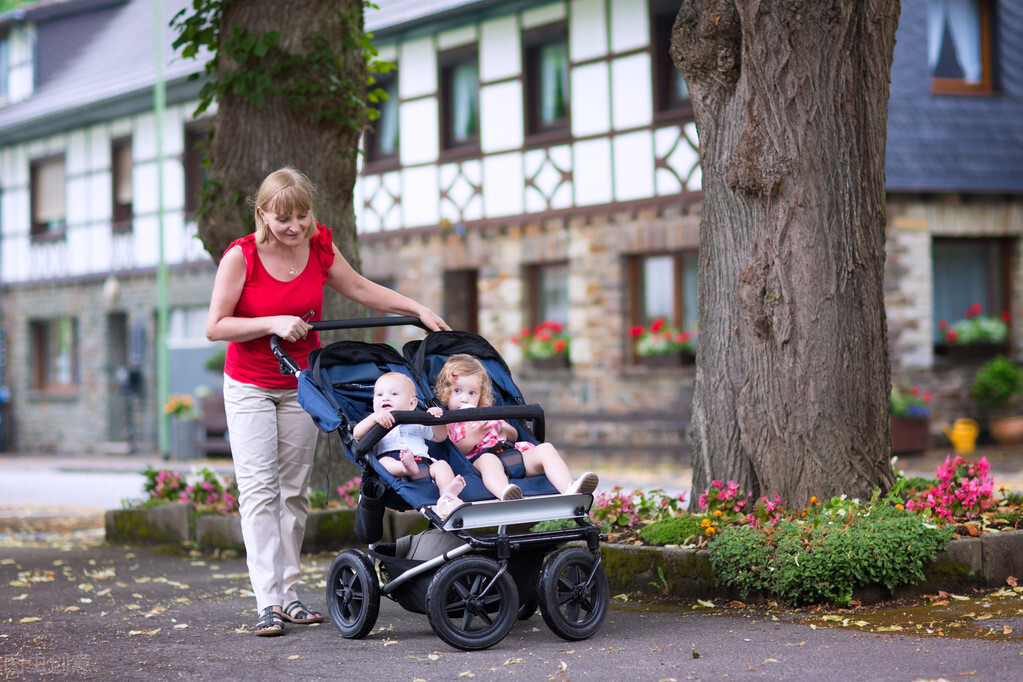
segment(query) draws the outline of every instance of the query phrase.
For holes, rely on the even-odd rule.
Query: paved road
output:
[[[1020,679],[1023,656],[1019,641],[959,640],[868,633],[803,625],[763,614],[711,614],[689,607],[613,602],[606,623],[592,639],[578,642],[563,642],[548,629],[539,614],[517,623],[505,639],[487,651],[463,652],[445,645],[431,629],[426,616],[408,613],[384,598],[376,627],[365,640],[346,640],[329,624],[289,627],[285,637],[259,639],[251,634],[254,618],[243,559],[234,558],[201,559],[146,548],[72,544],[62,547],[0,549],[0,679],[160,680],[183,679],[312,680],[353,680],[361,678],[388,680],[708,680],[712,679],[855,680]],[[311,557],[302,596],[315,608],[323,608],[325,576],[331,556]]]

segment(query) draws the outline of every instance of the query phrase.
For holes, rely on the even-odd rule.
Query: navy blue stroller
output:
[[[404,373],[414,381],[421,409],[393,413],[396,423],[435,424],[503,418],[517,428],[520,440],[543,441],[544,419],[541,406],[524,402],[504,360],[484,338],[467,332],[435,332],[405,345],[401,354],[389,345],[341,340],[310,353],[309,370],[302,370],[280,347],[277,337],[270,342],[284,372],[298,376],[300,401],[322,431],[339,433],[346,455],[361,468],[363,480],[356,531],[370,551],[348,549],[337,554],[327,574],[327,602],[330,619],[345,638],[359,639],[370,633],[378,616],[381,595],[391,598],[408,611],[427,615],[432,629],[445,643],[463,650],[486,649],[503,640],[518,619],[528,618],[539,608],[548,628],[568,641],[587,639],[599,629],[606,615],[609,598],[608,580],[601,564],[600,542],[607,539],[586,518],[594,500],[590,493],[559,494],[544,476],[514,479],[526,497],[500,502],[486,489],[478,472],[450,441],[430,444],[431,456],[446,460],[467,482],[459,497],[465,502],[442,517],[435,508],[440,492],[429,476],[396,479],[371,455],[374,446],[388,431],[377,425],[360,441],[353,440],[350,428],[372,412],[373,384],[385,372]],[[451,411],[435,418],[424,410],[433,403],[432,382],[448,356],[464,352],[481,358],[494,384],[497,403],[492,407]],[[431,524],[430,531],[381,544],[383,509],[418,510]],[[416,318],[366,318],[312,323],[317,330],[423,324]],[[543,531],[529,530],[538,522],[562,519],[574,521],[573,527]],[[568,542],[582,542],[585,546],[564,547]]]

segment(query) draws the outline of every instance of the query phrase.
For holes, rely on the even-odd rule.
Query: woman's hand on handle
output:
[[[431,310],[424,308],[423,312],[419,314],[419,318],[430,331],[450,331],[451,329],[449,325],[438,315]]]
[[[311,328],[309,324],[300,317],[284,315],[272,317],[269,323],[274,333],[284,341],[293,342],[306,337]]]

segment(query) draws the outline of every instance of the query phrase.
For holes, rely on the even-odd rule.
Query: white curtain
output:
[[[936,68],[941,52],[947,24],[952,40],[954,53],[963,73],[963,79],[970,83],[980,82],[982,74],[980,21],[980,12],[978,0],[930,0],[928,11],[928,62],[932,72]]]
[[[383,155],[391,155],[396,151],[398,142],[398,113],[397,90],[396,82],[391,81],[385,87],[389,100],[380,102],[380,116],[376,122],[376,143],[379,153]]]
[[[542,123],[550,123],[563,118],[566,114],[566,104],[568,87],[567,51],[565,43],[557,43],[546,46],[541,50],[540,77],[541,88],[540,117]]]
[[[475,61],[457,65],[453,72],[452,95],[452,133],[455,142],[461,142],[474,135],[478,132],[478,117],[477,113],[478,99],[478,84]]]
[[[65,168],[63,159],[40,163],[35,169],[34,178],[34,184],[32,188],[34,209],[34,222],[47,224],[64,220],[66,215],[65,202]]]

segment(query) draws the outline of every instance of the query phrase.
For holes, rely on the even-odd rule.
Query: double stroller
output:
[[[560,494],[544,476],[510,480],[523,490],[523,499],[503,501],[494,499],[477,471],[449,440],[429,444],[431,457],[448,461],[456,475],[461,474],[467,483],[459,496],[464,503],[442,516],[436,508],[440,492],[429,476],[396,479],[372,455],[373,447],[388,431],[376,424],[359,442],[352,439],[351,428],[372,412],[374,381],[385,372],[400,372],[412,378],[420,409],[394,413],[395,423],[431,424],[502,419],[516,427],[520,440],[543,442],[544,416],[539,404],[525,404],[504,360],[486,339],[473,333],[444,331],[405,344],[401,352],[386,344],[346,340],[327,345],[310,353],[308,370],[302,370],[280,347],[277,336],[270,342],[283,372],[298,376],[300,402],[322,431],[339,433],[346,455],[362,469],[362,486],[355,534],[368,545],[368,553],[353,548],[342,551],[333,560],[328,573],[326,599],[331,621],[344,637],[358,640],[371,632],[378,616],[381,595],[392,599],[407,611],[426,615],[434,632],[446,643],[461,650],[484,650],[503,640],[518,619],[528,619],[538,608],[549,629],[568,641],[587,639],[599,629],[607,613],[609,588],[598,545],[607,538],[586,518],[594,500],[590,493]],[[480,358],[494,382],[495,406],[446,412],[435,418],[424,410],[435,403],[432,384],[448,356],[463,352]],[[383,509],[417,510],[431,523],[428,531],[381,544]],[[314,322],[313,329],[320,330],[423,324],[416,318],[397,317]],[[530,530],[536,523],[568,519],[553,530]]]

